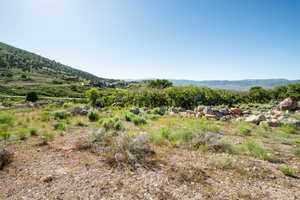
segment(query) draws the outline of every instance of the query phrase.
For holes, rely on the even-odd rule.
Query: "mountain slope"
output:
[[[55,61],[41,56],[0,42],[0,82],[5,83],[31,84],[38,83],[36,84],[45,83],[52,83],[56,84],[85,82],[86,83],[100,83],[113,82],[116,80],[100,78],[96,76],[86,72],[67,66]]]

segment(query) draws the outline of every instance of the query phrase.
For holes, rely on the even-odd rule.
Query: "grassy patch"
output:
[[[245,142],[245,146],[248,151],[252,156],[265,160],[269,160],[270,158],[270,157],[267,150],[266,149],[262,147],[257,143],[253,140],[248,140]]]

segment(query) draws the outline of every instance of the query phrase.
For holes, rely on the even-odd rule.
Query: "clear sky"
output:
[[[300,0],[0,0],[0,41],[31,51],[76,68],[81,69],[102,77],[123,79],[124,78],[170,78],[200,80],[230,80],[254,78],[277,78],[300,79]]]

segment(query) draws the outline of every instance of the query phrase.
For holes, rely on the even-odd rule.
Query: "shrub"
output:
[[[38,100],[38,96],[36,92],[29,92],[26,96],[26,101],[35,102]]]
[[[201,119],[200,118],[199,123],[198,125],[201,130],[205,132],[210,132],[208,131],[214,132],[218,132],[220,131],[220,127],[217,125],[212,124],[211,122],[205,119]]]
[[[233,158],[226,155],[223,157],[214,159],[212,164],[217,168],[220,169],[230,169],[234,168],[235,162],[235,160]]]
[[[296,126],[295,126],[291,124],[283,124],[282,126],[278,128],[278,131],[286,134],[297,134],[297,131]]]
[[[6,113],[2,114],[0,114],[0,128],[6,129],[7,128],[10,126],[13,126],[16,122],[15,118],[11,115]]]
[[[6,131],[0,131],[0,136],[3,140],[7,141],[11,135],[11,133]]]
[[[295,169],[289,166],[284,166],[286,167],[281,167],[280,170],[284,175],[294,177],[295,175]]]
[[[143,125],[147,124],[147,121],[142,117],[134,114],[130,112],[126,112],[125,115],[126,122],[127,121],[133,122],[135,125],[139,126],[137,125]]]
[[[44,145],[46,145],[50,142],[54,140],[54,134],[53,133],[45,132],[40,136],[40,138],[42,142],[41,144]]]
[[[28,131],[27,129],[22,129],[18,131],[18,136],[20,140],[24,140],[27,139],[27,135]]]
[[[87,92],[86,90],[86,95],[88,99],[88,102],[93,106],[95,106],[97,102],[97,100],[100,96],[100,92],[99,89],[96,88],[93,88],[89,89]]]
[[[241,127],[237,127],[235,130],[235,134],[238,135],[249,136],[253,135],[250,133],[252,132],[251,129],[246,127],[240,126]]]
[[[81,127],[88,126],[81,120],[77,120],[75,124],[77,125],[75,126],[79,126]]]
[[[62,111],[56,111],[54,114],[54,118],[57,119],[67,119],[68,116],[69,118],[69,113],[65,112],[67,111],[60,110]]]
[[[55,130],[64,131],[65,131],[67,127],[66,127],[65,123],[61,122],[57,122],[59,123],[55,123],[54,126]]]
[[[37,129],[35,128],[31,128],[29,131],[31,136],[37,136],[38,134],[37,133]]]
[[[245,145],[250,154],[255,157],[266,160],[269,160],[270,158],[268,154],[268,151],[262,147],[254,141],[252,140],[247,140],[245,143]]]
[[[292,150],[293,154],[298,157],[300,158],[300,146],[298,145],[296,146],[294,146]]]
[[[51,116],[51,113],[47,111],[45,111],[41,113],[39,118],[40,118],[41,121],[49,121]]]
[[[114,117],[110,118],[106,118],[102,120],[101,121],[101,125],[107,130],[115,130],[120,131],[118,130],[123,130],[125,129],[123,124],[121,120],[117,117]]]
[[[99,119],[99,115],[98,111],[94,110],[90,110],[92,111],[89,111],[88,115],[87,115],[89,120],[93,122],[100,120]]]
[[[160,115],[164,115],[166,111],[166,109],[157,107],[158,108],[155,108],[151,110],[151,114]]]

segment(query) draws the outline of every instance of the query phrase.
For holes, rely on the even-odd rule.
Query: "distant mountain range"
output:
[[[171,79],[167,79],[170,81],[175,85],[182,86],[194,85],[197,86],[205,86],[214,89],[224,89],[228,90],[245,91],[249,89],[254,86],[260,86],[264,88],[272,88],[281,85],[286,85],[296,83],[300,83],[300,79],[298,80],[277,79],[255,79],[235,80],[215,80],[199,81],[191,80]],[[139,80],[126,80],[129,81],[142,81],[141,79]],[[150,80],[152,79],[148,79],[146,80]]]

